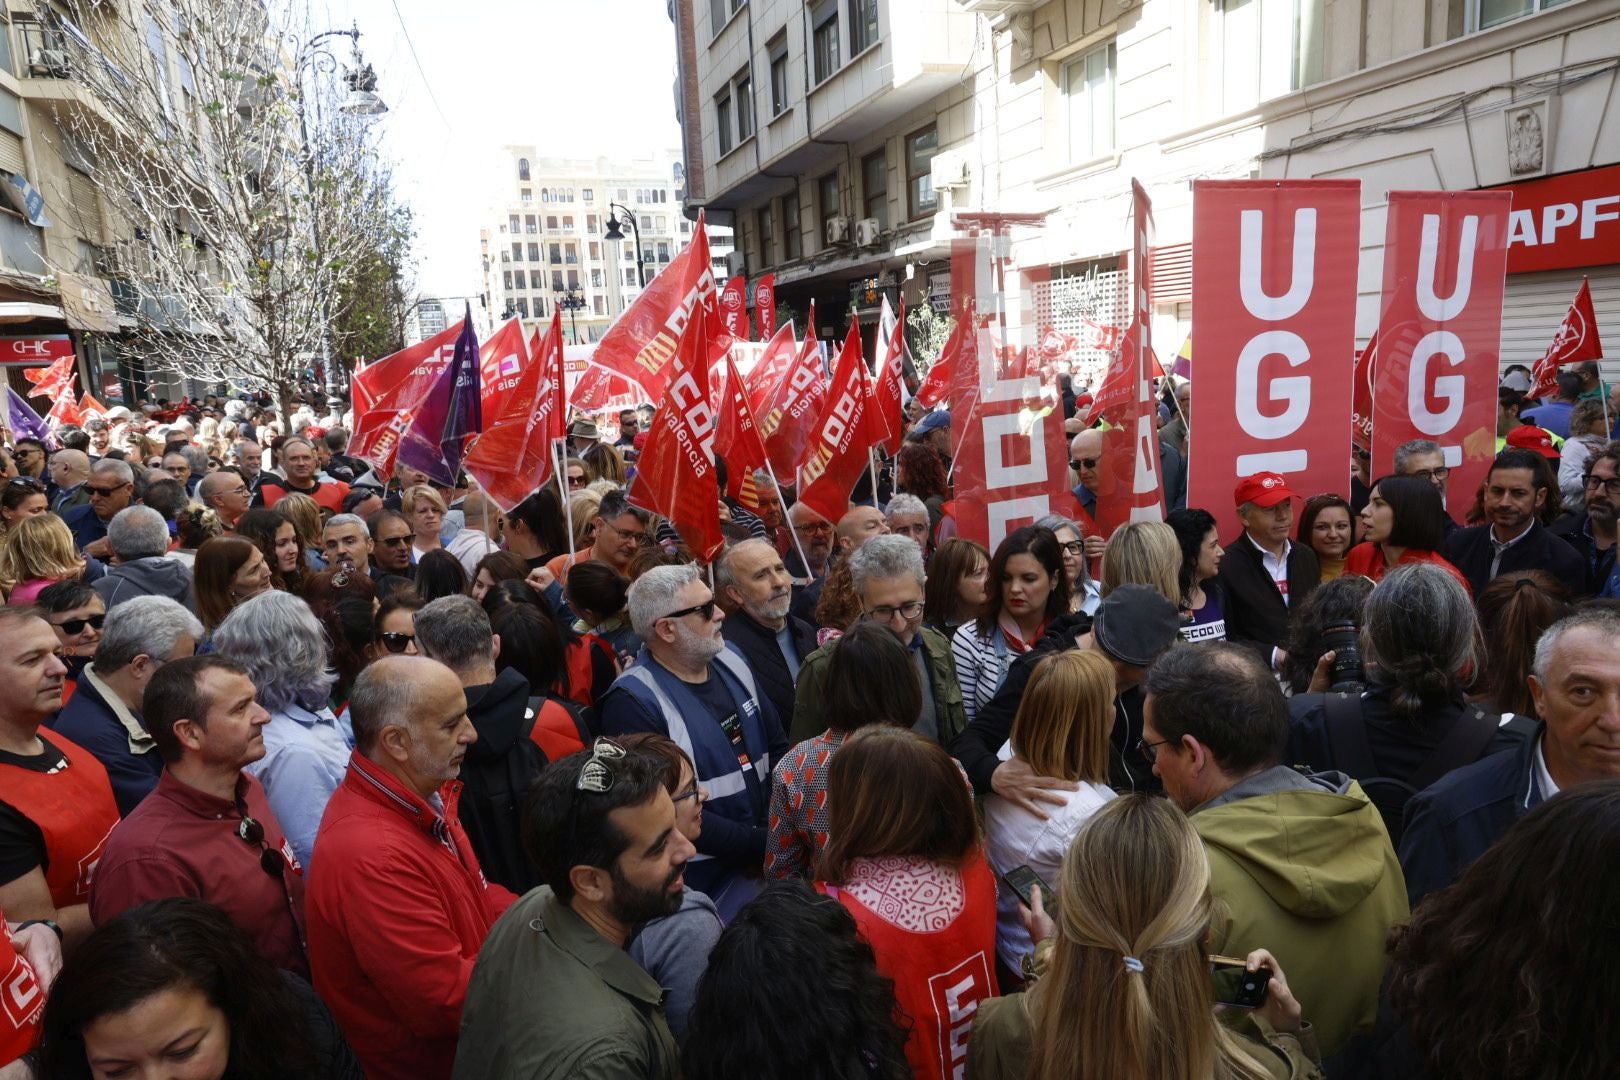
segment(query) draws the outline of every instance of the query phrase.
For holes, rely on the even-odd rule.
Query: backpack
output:
[[[1472,703],[1407,781],[1379,775],[1368,737],[1359,694],[1331,693],[1323,694],[1325,733],[1333,763],[1356,780],[1382,817],[1393,847],[1400,848],[1404,811],[1409,799],[1453,770],[1475,762],[1484,755],[1498,734],[1499,722]]]

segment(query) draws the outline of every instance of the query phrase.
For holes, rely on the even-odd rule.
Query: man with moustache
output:
[[[1616,568],[1616,521],[1620,503],[1620,443],[1612,443],[1589,460],[1583,479],[1585,494],[1585,513],[1577,515],[1566,515],[1549,527],[1548,531],[1569,543],[1584,560],[1587,570],[1587,593],[1595,593],[1602,589]]]
[[[642,651],[599,702],[602,731],[611,736],[647,730],[673,739],[692,758],[699,784],[709,790],[705,826],[689,871],[690,885],[712,897],[723,918],[730,918],[758,889],[763,866],[772,767],[788,748],[781,721],[740,652],[727,646],[721,628],[725,619],[696,565],[653,567],[630,585],[627,605],[633,628],[644,644]]]
[[[792,601],[791,578],[780,555],[767,540],[747,540],[728,549],[717,562],[716,585],[723,606],[730,612],[722,625],[722,636],[744,657],[780,717],[792,716],[795,683],[802,663],[817,647],[815,627],[788,612]]]
[[[1543,457],[1534,450],[1508,449],[1497,456],[1487,474],[1482,498],[1486,524],[1456,530],[1442,543],[1441,554],[1466,577],[1476,597],[1501,573],[1533,569],[1543,570],[1562,581],[1573,597],[1587,594],[1587,567],[1575,549],[1550,533],[1537,519],[1548,498],[1552,479]]]

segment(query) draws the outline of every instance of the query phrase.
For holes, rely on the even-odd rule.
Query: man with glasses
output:
[[[602,729],[609,736],[647,730],[673,739],[692,758],[699,783],[710,791],[698,852],[688,871],[690,886],[712,897],[723,918],[728,918],[758,891],[763,867],[772,767],[788,748],[781,722],[741,653],[727,645],[720,629],[724,618],[696,565],[653,567],[630,585],[627,612],[644,649],[598,703]]]
[[[788,549],[784,556],[784,563],[793,581],[792,615],[816,626],[814,612],[828,571],[835,538],[835,525],[803,503],[795,503],[788,511],[787,518],[791,531]]]
[[[372,541],[371,556],[374,565],[370,573],[375,582],[392,575],[410,582],[414,577],[414,565],[412,559],[413,528],[408,518],[400,511],[386,508],[369,518],[369,529]]]
[[[448,667],[426,657],[385,656],[362,670],[348,700],[356,744],[344,779],[327,804],[315,845],[314,866],[306,892],[307,938],[314,983],[371,1080],[442,1080],[451,1074],[468,982],[489,929],[516,898],[506,889],[488,882],[460,819],[458,773],[476,736],[459,679]]]
[[[848,557],[853,588],[862,605],[862,619],[886,625],[907,648],[923,688],[921,710],[912,728],[947,747],[967,727],[966,715],[949,640],[937,631],[922,626],[925,576],[921,552],[915,543],[902,536],[880,535],[870,538]],[[829,727],[823,710],[828,668],[839,641],[831,641],[807,657],[799,674],[789,742],[796,744],[820,734]]]
[[[1443,450],[1438,443],[1424,438],[1406,442],[1397,447],[1393,459],[1395,475],[1418,477],[1429,481],[1439,492],[1444,506],[1450,470],[1445,462]],[[1442,521],[1444,535],[1448,536],[1459,527],[1447,512]]]
[[[92,467],[84,486],[88,494],[88,503],[63,513],[63,520],[73,534],[75,543],[84,554],[104,559],[111,554],[110,544],[106,543],[107,528],[112,519],[132,501],[134,476],[132,469],[125,461],[104,457]]]
[[[255,702],[255,687],[243,668],[222,656],[208,655],[177,659],[161,667],[146,688],[143,715],[164,766],[156,788],[113,831],[92,883],[90,908],[97,926],[142,903],[175,896],[198,897],[221,908],[273,965],[309,978],[302,928],[304,887],[301,869],[260,785],[242,769],[265,754],[262,730],[271,715]]]
[[[1147,672],[1143,746],[1169,797],[1186,812],[1203,841],[1210,863],[1209,894],[1219,902],[1207,943],[1209,951],[1241,956],[1261,946],[1270,950],[1290,976],[1290,988],[1310,1005],[1312,1021],[1324,1056],[1337,1055],[1356,1032],[1370,1030],[1376,1015],[1388,932],[1409,917],[1404,879],[1378,811],[1356,783],[1342,773],[1307,774],[1279,762],[1289,727],[1288,705],[1273,675],[1251,651],[1227,642],[1169,649]]]
[[[1620,510],[1620,443],[1611,443],[1589,459],[1583,479],[1585,498],[1584,513],[1566,514],[1547,529],[1550,533],[1561,537],[1580,554],[1587,568],[1586,593],[1594,594],[1603,590],[1616,569],[1616,523]]]
[[[495,926],[473,972],[455,1064],[457,1078],[520,1076],[533,1080],[571,1080],[578,1077],[672,1078],[679,1073],[678,1048],[665,1017],[666,991],[625,950],[640,926],[679,911],[696,851],[676,825],[676,808],[663,782],[663,759],[623,749],[611,739],[599,739],[592,748],[551,764],[541,775],[525,805],[527,849],[545,884],[520,899]]]
[[[88,504],[90,495],[84,486],[90,475],[91,460],[84,451],[64,448],[51,457],[48,467],[51,483],[51,510],[60,515],[72,508]]]
[[[247,483],[236,470],[227,468],[208,473],[200,481],[197,487],[197,499],[215,512],[226,532],[232,532],[243,514],[249,509],[252,499],[252,493]]]
[[[615,489],[604,496],[592,521],[595,528],[595,540],[590,548],[573,554],[563,553],[553,558],[545,567],[558,583],[565,583],[569,569],[579,561],[598,561],[611,566],[621,574],[626,574],[631,561],[651,540],[648,530],[649,516],[646,511],[631,505],[623,489]]]
[[[26,437],[15,440],[13,456],[19,475],[27,478],[41,481],[45,481],[48,452],[43,442],[37,439]]]
[[[541,883],[521,844],[522,796],[547,764],[582,749],[590,739],[583,721],[573,707],[548,692],[550,687],[531,687],[525,676],[513,667],[496,668],[501,641],[492,631],[490,619],[478,602],[463,594],[436,598],[414,615],[415,642],[420,653],[448,666],[460,682],[467,701],[467,713],[478,736],[461,765],[461,819],[489,879],[521,895]]]
[[[1097,512],[1096,505],[1099,480],[1098,468],[1102,460],[1104,447],[1102,430],[1095,428],[1089,428],[1074,435],[1070,445],[1070,467],[1078,482],[1071,492],[1088,517],[1094,520]]]

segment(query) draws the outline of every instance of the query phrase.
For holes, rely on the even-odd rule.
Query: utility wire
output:
[[[411,55],[421,77],[423,87],[448,131],[453,132],[453,127],[433,91],[430,81],[417,51],[399,7],[398,0],[390,0]]]

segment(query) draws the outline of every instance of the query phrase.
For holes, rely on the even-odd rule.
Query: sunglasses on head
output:
[[[7,481],[8,486],[28,489],[36,493],[43,493],[46,489],[45,485],[39,481],[28,477],[15,477]]]
[[[395,654],[403,654],[406,650],[415,640],[415,635],[397,632],[381,632],[378,637],[388,652]]]
[[[88,626],[99,631],[103,628],[106,616],[103,612],[82,618],[72,618],[51,625],[70,636],[78,635]]]

